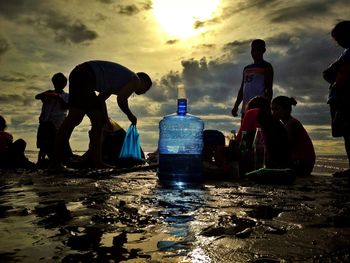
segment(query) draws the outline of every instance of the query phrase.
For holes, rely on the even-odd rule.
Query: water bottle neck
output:
[[[177,106],[177,114],[180,115],[186,115],[187,111],[187,99],[183,98],[182,99],[178,99]]]

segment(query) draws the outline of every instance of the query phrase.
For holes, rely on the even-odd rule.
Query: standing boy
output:
[[[51,79],[55,90],[48,90],[39,94],[34,98],[42,101],[42,106],[41,113],[39,119],[39,125],[37,133],[37,148],[39,148],[38,161],[39,166],[43,164],[47,155],[51,160],[53,152],[53,148],[56,134],[60,126],[67,115],[68,105],[68,99],[69,95],[63,90],[67,83],[67,78],[61,73],[55,73]]]
[[[273,78],[273,69],[272,65],[264,60],[263,56],[266,50],[265,41],[260,39],[254,39],[251,44],[251,55],[255,63],[249,65],[244,68],[243,72],[243,76],[241,84],[234,106],[232,110],[232,114],[234,117],[238,116],[238,108],[243,100],[241,111],[242,117],[243,118],[245,112],[245,108],[247,104],[252,98],[257,96],[261,96],[265,98],[270,102],[271,102],[273,91],[272,92]]]

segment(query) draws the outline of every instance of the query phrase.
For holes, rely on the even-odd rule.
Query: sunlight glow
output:
[[[160,25],[163,30],[167,32],[170,36],[180,38],[185,38],[193,36],[204,30],[200,28],[196,29],[194,26],[196,21],[201,21],[210,19],[220,3],[220,0],[153,0],[153,10],[154,14]]]

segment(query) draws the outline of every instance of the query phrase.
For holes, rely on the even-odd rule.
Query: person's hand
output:
[[[56,91],[51,90],[49,91],[47,91],[43,93],[43,96],[48,97],[56,97],[60,95],[61,94],[54,92]]]
[[[131,114],[127,116],[129,117],[128,118],[132,124],[132,125],[136,125],[137,123],[137,117],[132,114]]]
[[[238,115],[238,111],[237,107],[233,107],[233,108],[231,112],[232,116],[237,117]]]

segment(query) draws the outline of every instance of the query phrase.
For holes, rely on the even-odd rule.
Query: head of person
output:
[[[349,48],[350,46],[350,20],[346,20],[338,23],[335,26],[332,30],[331,33],[331,35],[336,42],[342,47],[345,48]]]
[[[266,112],[270,112],[270,105],[267,99],[261,96],[255,96],[249,101],[247,105],[246,110],[248,110],[252,109],[257,108],[261,109]]]
[[[147,74],[143,72],[138,72],[137,75],[140,80],[140,84],[135,91],[136,94],[139,95],[146,93],[151,87],[152,85],[152,81],[148,74]]]
[[[262,59],[264,52],[265,54],[266,48],[266,44],[264,40],[260,39],[256,39],[251,42],[251,55],[254,60],[257,60]]]
[[[52,78],[51,79],[53,84],[55,88],[55,90],[63,90],[64,88],[67,84],[67,79],[64,75],[64,74],[60,72],[55,74],[54,74]]]
[[[4,131],[7,125],[6,126],[6,121],[0,114],[0,131]]]
[[[294,106],[298,103],[297,102],[293,97],[282,96],[278,96],[273,99],[271,103],[271,108],[272,114],[275,118],[280,119],[282,120],[290,117],[291,115],[292,110],[292,106]]]

